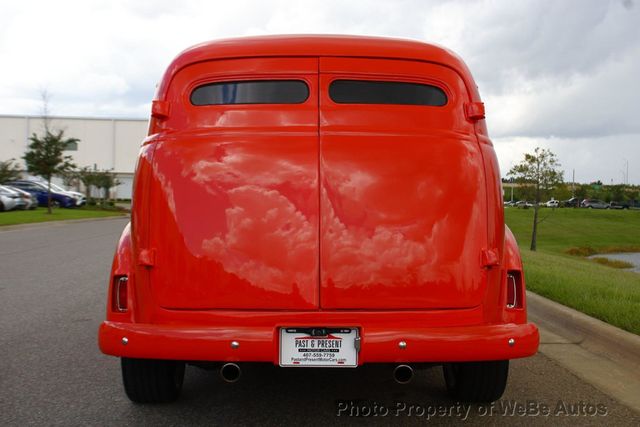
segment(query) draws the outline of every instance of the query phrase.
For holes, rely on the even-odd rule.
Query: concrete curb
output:
[[[130,214],[126,214],[122,215],[116,215],[104,217],[96,218],[73,219],[65,220],[57,220],[33,223],[0,226],[0,233],[8,231],[20,230],[27,229],[33,229],[49,227],[54,226],[59,226],[72,223],[77,223],[97,221],[114,220],[119,219],[130,218]]]
[[[539,325],[541,339],[539,351],[577,376],[636,412],[640,413],[640,337],[535,294],[527,292],[528,311],[530,320]]]
[[[637,372],[640,367],[640,336],[623,330],[570,308],[533,293],[527,291],[527,306],[530,320],[557,334],[565,337],[577,344],[589,350],[597,353],[615,362],[623,365]]]

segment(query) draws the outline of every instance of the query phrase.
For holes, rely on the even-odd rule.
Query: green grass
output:
[[[19,211],[0,212],[0,226],[13,225],[20,224],[77,219],[98,218],[123,215],[120,211],[96,210],[82,208],[70,209],[57,208],[53,210],[53,213],[49,215],[46,208],[38,208],[34,210],[25,211],[17,210]]]
[[[542,217],[549,216],[539,225],[538,252],[529,251],[533,210],[522,210],[507,208],[505,214],[507,223],[518,239],[524,264],[527,286],[529,290],[636,334],[640,334],[640,274],[613,268],[582,257],[596,253],[640,249],[640,211],[615,211],[576,209],[541,210]],[[566,253],[570,248],[583,248],[579,251],[574,251],[578,256],[572,256]]]
[[[640,210],[600,210],[567,208],[557,209],[542,208],[540,212],[540,218],[547,218],[539,225],[538,236],[538,250],[552,252],[562,252],[574,247],[590,247],[598,251],[613,246],[636,246],[640,252]],[[505,208],[505,214],[507,223],[516,236],[521,247],[529,247],[530,242],[533,216],[533,209],[526,210],[513,208]]]

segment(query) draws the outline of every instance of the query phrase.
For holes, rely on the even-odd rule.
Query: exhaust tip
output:
[[[408,365],[399,365],[394,369],[394,373],[393,373],[395,381],[400,384],[407,384],[412,380],[414,372],[412,367]]]
[[[222,366],[220,370],[220,374],[222,378],[225,382],[232,383],[238,381],[241,375],[241,369],[237,364],[233,363],[227,363]]]

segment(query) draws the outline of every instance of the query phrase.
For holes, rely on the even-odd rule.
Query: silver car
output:
[[[36,196],[29,193],[19,188],[8,185],[4,186],[4,187],[14,191],[19,195],[24,204],[25,205],[17,207],[19,209],[27,209],[31,210],[38,207],[38,200]]]
[[[22,202],[18,193],[4,186],[0,186],[0,211],[9,211],[23,206],[24,202]]]

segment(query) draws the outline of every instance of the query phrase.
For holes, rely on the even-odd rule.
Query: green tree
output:
[[[579,184],[575,191],[575,197],[576,197],[581,200],[587,198],[589,194],[589,192],[591,188],[589,185],[585,184]]]
[[[17,163],[15,163],[15,159],[10,159],[6,161],[0,161],[0,184],[5,182],[14,180],[19,178],[21,170]]]
[[[611,186],[609,188],[609,199],[611,199],[607,201],[624,201],[625,197],[625,191],[626,189],[624,184],[619,184],[621,185],[617,185]]]
[[[54,175],[63,174],[71,170],[75,167],[70,156],[64,155],[64,151],[69,143],[78,143],[80,139],[72,138],[64,138],[64,131],[60,130],[54,133],[46,129],[44,137],[40,137],[35,133],[29,138],[30,142],[28,149],[23,157],[27,166],[27,170],[34,175],[40,176],[47,181],[48,189],[48,213],[51,214],[51,180]]]
[[[547,149],[536,147],[533,154],[525,153],[524,158],[520,163],[512,167],[508,174],[524,187],[530,191],[533,197],[534,202],[534,216],[530,249],[535,252],[537,248],[537,234],[538,224],[545,219],[539,220],[539,206],[543,196],[546,196],[554,187],[563,182],[562,172],[558,161],[556,155]]]
[[[104,170],[106,171],[97,171],[93,172],[94,178],[93,185],[94,185],[103,191],[102,204],[105,205],[109,198],[109,190],[114,187],[120,184],[116,177],[116,174],[110,171]]]
[[[76,171],[76,175],[85,188],[85,194],[88,204],[91,198],[91,191],[92,187],[96,186],[96,175],[97,171],[89,167],[84,167]]]
[[[557,200],[566,200],[571,198],[572,196],[571,188],[567,185],[565,183],[561,183],[556,186],[552,193],[552,196]]]

